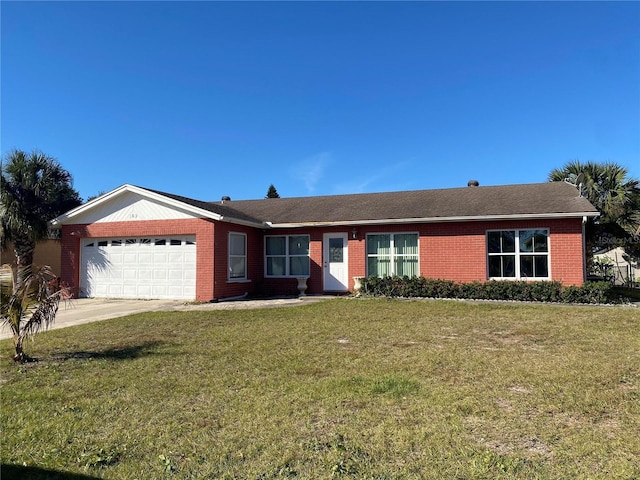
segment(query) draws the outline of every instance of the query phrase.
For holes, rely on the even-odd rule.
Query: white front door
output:
[[[323,269],[324,285],[323,287],[325,291],[348,291],[348,233],[323,234]]]

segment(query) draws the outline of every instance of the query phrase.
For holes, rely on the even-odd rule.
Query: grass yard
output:
[[[640,310],[629,307],[588,307],[342,298],[293,308],[144,314],[48,332],[27,344],[27,352],[41,361],[21,366],[11,363],[11,341],[0,342],[2,462],[82,475],[57,477],[33,474],[33,478],[182,479],[274,479],[279,478],[446,479],[639,479],[640,473]],[[19,474],[29,479],[28,468]]]

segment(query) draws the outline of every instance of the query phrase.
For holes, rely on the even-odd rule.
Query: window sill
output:
[[[553,279],[550,277],[490,277],[489,276],[488,281],[542,281],[550,281]]]
[[[287,276],[266,276],[263,278],[268,279],[291,279],[306,278],[306,279],[310,278],[310,275],[289,275]]]
[[[249,279],[229,279],[228,278],[227,283],[250,283],[253,281]]]

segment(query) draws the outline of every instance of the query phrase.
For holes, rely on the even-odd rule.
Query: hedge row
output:
[[[616,303],[620,301],[620,297],[614,292],[611,284],[607,282],[588,282],[580,286],[571,286],[563,287],[561,283],[556,281],[497,281],[462,283],[447,280],[429,279],[423,277],[389,276],[387,277],[370,277],[362,280],[361,294],[374,296],[416,298],[448,298],[527,301],[565,303],[586,303],[590,304],[609,303]]]

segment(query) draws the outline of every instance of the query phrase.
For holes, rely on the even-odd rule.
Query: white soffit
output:
[[[79,207],[56,219],[52,223],[53,227],[63,224],[83,224],[134,221],[161,220],[187,219],[204,217],[218,219],[220,216],[189,205],[137,187],[126,185],[100,197],[93,201]]]

